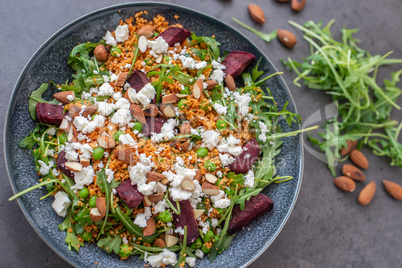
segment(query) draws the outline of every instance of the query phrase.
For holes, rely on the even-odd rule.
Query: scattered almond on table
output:
[[[265,21],[265,15],[261,7],[255,4],[249,4],[248,6],[248,10],[250,15],[254,21],[260,24],[264,23]]]
[[[277,31],[277,36],[279,40],[284,46],[288,48],[292,48],[296,45],[297,41],[297,39],[295,35],[289,31],[287,30],[281,29]]]

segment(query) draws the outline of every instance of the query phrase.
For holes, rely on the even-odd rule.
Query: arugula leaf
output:
[[[249,201],[251,197],[256,195],[264,189],[262,188],[257,188],[255,189],[251,188],[247,188],[245,192],[237,197],[235,204],[239,204],[241,210],[244,210],[245,206],[245,201]]]
[[[121,237],[119,235],[115,235],[113,239],[109,234],[107,237],[102,239],[98,241],[97,246],[103,248],[109,255],[113,250],[115,254],[118,254],[120,250],[120,248],[122,241]]]
[[[293,83],[300,86],[299,80],[303,80],[304,85],[312,89],[321,90],[330,95],[338,108],[338,116],[327,119],[323,126],[324,132],[318,132],[319,139],[309,136],[310,141],[321,149],[326,155],[328,168],[335,177],[335,165],[341,158],[339,151],[345,145],[347,140],[358,140],[364,138],[363,143],[372,148],[375,154],[389,157],[391,165],[402,166],[402,144],[398,142],[399,128],[395,126],[397,122],[391,119],[391,114],[394,108],[402,109],[397,103],[398,97],[402,94],[402,90],[396,86],[402,74],[402,69],[391,74],[391,81],[385,80],[383,89],[376,83],[379,66],[402,63],[402,59],[388,59],[389,53],[382,56],[372,54],[358,47],[359,40],[352,36],[358,29],[342,29],[342,43],[334,40],[330,29],[334,22],[332,19],[325,28],[321,23],[309,21],[302,26],[289,20],[290,24],[304,32],[304,39],[311,44],[311,55],[299,62],[289,59],[283,63],[298,74]],[[290,123],[295,117],[286,115],[286,120]]]
[[[198,43],[206,43],[208,47],[208,53],[217,61],[220,55],[220,51],[219,49],[220,43],[213,38],[212,37],[200,36],[198,37],[194,34],[191,35],[192,40],[197,42]]]
[[[38,89],[32,92],[29,98],[28,104],[29,106],[29,111],[32,119],[35,120],[36,118],[36,105],[37,103],[41,103],[58,104],[57,100],[47,101],[42,98],[42,94],[49,88],[49,84],[47,83],[43,83]]]
[[[71,250],[71,248],[73,248],[77,251],[79,251],[79,247],[85,245],[81,242],[80,242],[75,234],[74,230],[72,227],[71,219],[72,215],[73,214],[71,209],[69,209],[64,221],[59,225],[59,229],[62,231],[66,230],[66,236],[65,241],[68,245],[69,250]]]
[[[277,30],[275,30],[269,34],[266,34],[262,32],[258,31],[251,27],[245,24],[239,20],[233,17],[232,16],[232,20],[233,20],[241,26],[246,29],[250,31],[259,37],[266,42],[270,42],[272,40],[276,38],[277,34]]]
[[[37,144],[37,140],[32,136],[32,132],[31,134],[23,139],[18,143],[18,147],[21,148],[26,148],[30,149],[35,145]]]

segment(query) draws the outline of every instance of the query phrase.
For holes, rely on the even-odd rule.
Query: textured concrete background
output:
[[[391,199],[384,191],[380,183],[383,178],[402,183],[401,169],[390,167],[387,160],[374,156],[368,150],[364,150],[370,162],[370,170],[366,173],[368,182],[375,179],[377,186],[377,192],[372,203],[364,208],[357,203],[357,194],[364,184],[359,184],[355,193],[342,193],[332,185],[332,179],[324,163],[305,151],[305,164],[303,184],[297,204],[286,226],[270,248],[250,266],[253,267],[400,267],[402,262],[402,226],[402,203]],[[286,23],[289,19],[302,23],[310,20],[327,22],[333,18],[337,20],[334,29],[338,30],[344,26],[351,28],[360,28],[360,32],[355,36],[362,40],[362,47],[369,50],[374,54],[384,54],[389,51],[394,51],[393,57],[402,58],[402,36],[401,25],[402,2],[398,0],[335,0],[309,0],[304,10],[300,13],[292,12],[288,3],[278,3],[273,0],[254,0],[265,10],[267,21],[263,26],[253,26],[266,32],[280,28],[289,29],[296,33],[300,43],[292,50],[285,49],[275,40],[268,44],[252,34],[241,29],[243,33],[259,46],[280,70],[285,70],[279,60],[289,56],[299,60],[308,53],[308,46],[301,39],[301,34]],[[31,56],[44,41],[60,28],[71,21],[87,13],[106,6],[126,2],[117,0],[113,1],[102,0],[92,1],[18,0],[14,1],[2,1],[0,12],[2,49],[0,51],[0,105],[3,109],[0,115],[0,128],[3,128],[6,108],[10,96],[19,74]],[[1,179],[0,196],[0,231],[2,240],[0,250],[0,267],[70,267],[43,243],[33,230],[21,212],[16,202],[8,202],[7,199],[12,195],[3,161],[1,161],[0,168]],[[175,3],[207,13],[233,25],[232,15],[249,24],[253,24],[247,13],[247,0],[201,0],[195,1],[171,0],[163,2]],[[291,83],[296,74],[287,71],[284,76],[293,95],[300,113],[305,119],[331,102],[329,97],[318,92],[296,87]],[[380,79],[389,78],[389,71],[396,70],[402,66],[395,66],[380,73]],[[400,111],[394,114],[394,118],[402,121],[402,115]],[[1,148],[0,157],[5,158]],[[402,98],[398,103],[402,106]],[[306,145],[311,146],[307,140]]]

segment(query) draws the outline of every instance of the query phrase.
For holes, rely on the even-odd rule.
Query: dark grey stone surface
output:
[[[371,165],[366,175],[369,181],[373,180],[377,181],[377,192],[372,203],[364,208],[357,203],[357,194],[364,184],[358,184],[355,194],[343,193],[333,187],[331,176],[323,163],[309,153],[305,151],[305,169],[302,189],[296,206],[287,224],[276,240],[266,252],[250,266],[257,267],[399,267],[402,260],[401,249],[402,231],[400,227],[402,218],[400,211],[402,203],[392,199],[382,190],[381,180],[388,179],[401,183],[401,169],[389,166],[387,160],[375,156],[367,150],[363,150],[367,155]],[[302,23],[310,19],[327,23],[332,17],[337,20],[333,30],[338,30],[343,26],[361,29],[356,36],[362,40],[362,46],[376,54],[384,54],[389,51],[395,51],[393,57],[402,59],[402,34],[400,30],[402,3],[398,0],[368,0],[362,1],[340,0],[310,0],[303,11],[299,13],[292,12],[288,3],[278,3],[273,0],[258,0],[254,2],[262,6],[266,13],[267,21],[263,26],[255,26],[267,32],[280,28],[294,30],[299,38],[299,44],[292,50],[285,49],[275,40],[268,44],[248,32],[241,30],[269,57],[279,70],[285,70],[279,60],[289,56],[299,60],[308,53],[308,46],[301,39],[301,34],[286,23],[289,19]],[[1,37],[3,45],[0,54],[2,61],[0,68],[0,103],[2,108],[0,127],[4,126],[5,110],[14,85],[25,64],[40,45],[57,30],[69,22],[91,11],[125,1],[50,1],[41,0],[33,1],[20,0],[3,2],[0,11],[0,18],[3,31]],[[70,267],[43,243],[33,230],[21,212],[16,202],[7,202],[11,192],[3,161],[0,167],[0,171],[2,175],[0,193],[0,228],[2,235],[2,245],[0,249],[0,267]],[[194,1],[176,0],[167,1],[196,9],[216,17],[232,25],[231,17],[234,16],[247,23],[252,24],[247,13],[247,1],[239,0],[206,0]],[[287,72],[283,75],[295,99],[299,112],[305,119],[331,102],[330,98],[318,92],[296,87],[292,84],[294,73]],[[389,78],[389,72],[402,66],[394,66],[379,73],[381,78]],[[394,113],[396,119],[402,120],[401,111]],[[2,149],[0,157],[4,158]]]

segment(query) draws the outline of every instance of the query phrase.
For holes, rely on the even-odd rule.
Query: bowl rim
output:
[[[138,2],[125,3],[107,6],[87,13],[73,20],[58,30],[42,43],[32,56],[31,56],[20,74],[14,87],[8,104],[3,133],[3,150],[6,169],[13,194],[17,193],[15,182],[10,175],[10,160],[8,156],[7,135],[6,135],[9,130],[10,117],[11,109],[15,101],[17,88],[19,87],[27,71],[34,61],[37,56],[56,38],[65,31],[76,24],[94,15],[107,11],[120,8],[125,8],[143,5],[158,5],[176,8],[196,13],[224,25],[234,32],[248,40],[255,48],[273,67],[273,71],[278,72],[277,68],[259,47],[252,42],[249,38],[229,24],[213,16],[186,6],[181,6],[177,4],[153,1]],[[286,224],[296,204],[300,191],[302,183],[304,167],[304,141],[301,134],[299,134],[300,157],[299,159],[298,182],[296,186],[296,190],[290,206],[284,218],[270,240],[267,240],[264,244],[249,261],[241,267],[247,267],[263,254],[275,240]],[[62,251],[53,248],[46,237],[44,237],[32,218],[23,204],[20,198],[16,199],[24,215],[33,229],[46,245],[62,259],[72,266],[78,265],[66,257]],[[295,112],[297,113],[297,108],[293,97],[282,75],[278,75],[284,88],[293,104]],[[297,128],[300,129],[300,123]]]

